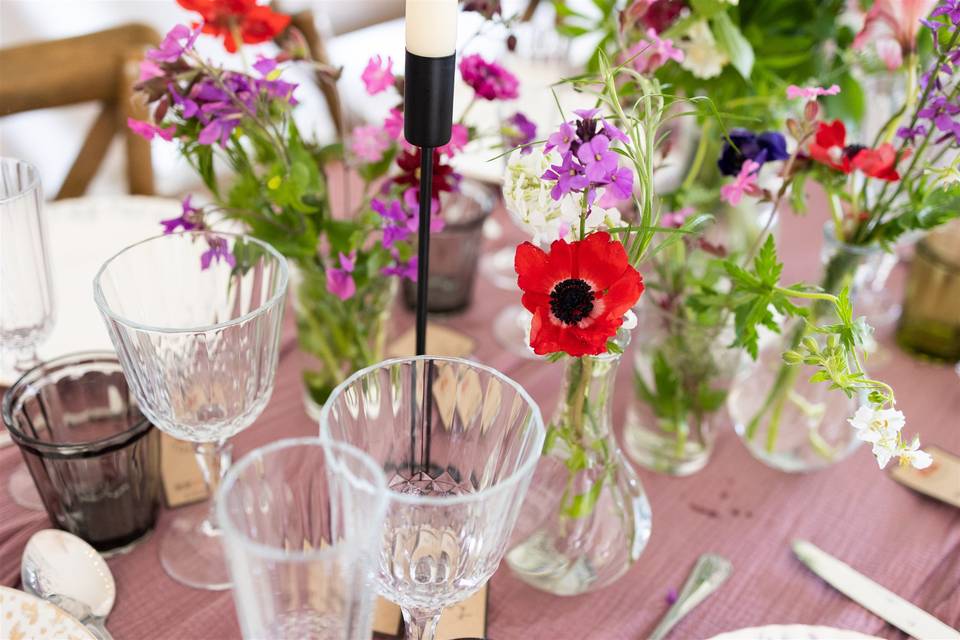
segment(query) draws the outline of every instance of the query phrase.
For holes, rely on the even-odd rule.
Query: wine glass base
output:
[[[25,464],[19,464],[9,478],[9,492],[16,504],[26,509],[38,511],[43,511],[45,507],[37,490],[33,480]]]
[[[528,312],[522,306],[512,305],[503,309],[494,320],[494,334],[501,346],[512,354],[520,358],[534,360],[542,359],[537,355],[528,347],[526,329]]]
[[[518,290],[517,281],[517,275],[515,269],[515,247],[508,246],[494,252],[484,254],[480,259],[480,271],[496,288],[512,291]]]
[[[159,553],[162,566],[169,576],[180,583],[193,588],[217,591],[230,589],[232,584],[221,543],[221,532],[209,522],[210,504],[205,502],[185,509],[182,514],[178,514],[161,540]]]

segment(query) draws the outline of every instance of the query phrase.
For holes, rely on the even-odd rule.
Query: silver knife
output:
[[[851,568],[851,567],[805,540],[796,540],[791,544],[795,555],[812,571],[836,589],[848,597],[887,622],[919,640],[945,640],[960,639],[960,633],[931,615]]]

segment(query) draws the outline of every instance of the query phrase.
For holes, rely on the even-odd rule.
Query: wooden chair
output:
[[[124,135],[127,161],[126,176],[130,194],[153,194],[153,175],[149,142],[129,130],[126,123],[128,117],[143,119],[147,116],[146,106],[133,98],[133,86],[137,80],[140,61],[146,48],[158,44],[160,35],[150,27],[142,24],[131,24],[99,32],[71,38],[27,44],[0,50],[0,116],[39,109],[63,106],[98,100],[102,107],[55,199],[80,196],[84,193],[100,166],[115,135]]]

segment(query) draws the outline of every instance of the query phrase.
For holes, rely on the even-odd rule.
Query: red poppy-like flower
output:
[[[420,177],[421,149],[416,147],[415,150],[404,150],[398,156],[396,162],[402,173],[393,180],[398,184],[407,185],[414,188],[419,189]],[[432,198],[439,198],[440,193],[446,191],[453,191],[458,185],[459,175],[454,172],[451,166],[442,162],[440,153],[433,152],[433,161]]]
[[[531,346],[538,355],[562,352],[575,357],[605,353],[608,340],[614,337],[623,322],[623,316],[638,300],[644,289],[642,276],[629,264],[624,246],[605,232],[594,232],[581,241],[569,243],[563,240],[553,241],[549,254],[527,241],[517,247],[515,261],[518,283],[523,292],[522,303],[532,314]]]
[[[896,169],[897,154],[892,144],[886,143],[875,149],[862,149],[852,160],[853,167],[871,177],[892,182],[898,181],[900,176]]]
[[[269,41],[281,33],[290,23],[290,16],[275,12],[269,6],[257,4],[257,0],[177,0],[178,4],[187,10],[199,13],[203,19],[202,32],[223,38],[226,50],[232,53],[238,51],[235,35],[239,35],[245,44],[255,44]]]

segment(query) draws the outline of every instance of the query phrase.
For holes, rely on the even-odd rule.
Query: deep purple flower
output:
[[[960,25],[960,0],[942,0],[940,4],[931,12],[930,17],[948,16],[947,17],[953,25]]]
[[[603,119],[602,124],[602,128],[603,134],[607,136],[611,141],[616,140],[628,145],[630,141],[626,134],[613,124]]]
[[[569,151],[576,134],[573,126],[567,122],[563,122],[557,131],[550,135],[544,148],[545,153],[556,148],[561,155],[565,154]]]
[[[169,92],[173,99],[174,104],[180,106],[181,110],[181,116],[185,119],[193,118],[199,111],[199,106],[195,101],[187,97],[182,96],[176,89],[174,85],[171,83],[168,87]]]
[[[897,131],[897,136],[912,144],[916,137],[924,137],[927,133],[927,129],[923,124],[919,124],[913,128],[907,127],[900,127]]]
[[[398,223],[405,221],[407,217],[399,200],[392,200],[388,205],[383,201],[378,198],[371,199],[371,208],[382,217],[387,220]]]
[[[460,70],[463,81],[472,88],[478,96],[487,100],[514,99],[519,95],[518,89],[519,83],[515,76],[497,63],[484,60],[479,54],[472,54],[463,58],[460,63]]]
[[[582,120],[590,120],[594,119],[599,112],[599,108],[593,108],[589,109],[578,109],[573,112]]]
[[[527,118],[523,113],[518,111],[506,121],[507,123],[503,130],[505,135],[505,144],[509,147],[522,147],[521,154],[529,154],[532,150],[532,146],[529,144],[535,140],[537,131],[536,124]]]
[[[257,61],[253,64],[253,68],[265,77],[275,70],[278,64],[276,59],[260,56]]]
[[[164,62],[171,63],[175,62],[180,59],[185,51],[192,48],[201,30],[193,31],[186,26],[178,24],[173,27],[165,36],[157,48],[147,51],[146,58],[155,62],[160,63]]]
[[[786,141],[783,135],[777,132],[769,131],[758,135],[751,131],[744,129],[732,129],[728,135],[736,148],[725,140],[718,164],[721,174],[728,176],[734,176],[739,174],[745,160],[751,160],[761,165],[766,162],[784,160],[789,157],[786,147]]]
[[[581,145],[576,154],[584,167],[586,176],[592,183],[604,183],[617,168],[618,160],[617,154],[609,150],[610,139],[601,134],[594,137],[588,142]]]
[[[180,216],[175,218],[161,220],[161,224],[164,228],[164,234],[170,234],[176,232],[180,227],[185,231],[190,231],[204,228],[203,216],[202,209],[193,206],[191,202],[192,196],[188,195],[182,202],[182,211]]]
[[[208,269],[213,261],[218,261],[223,260],[232,268],[236,266],[236,259],[229,249],[226,239],[222,237],[210,236],[207,240],[209,248],[201,256],[201,268],[204,270]]]
[[[572,153],[568,153],[563,156],[561,165],[553,165],[543,174],[542,178],[557,181],[551,191],[551,197],[558,202],[564,195],[572,191],[578,191],[587,188],[590,182],[583,172],[583,167],[574,160]]]

